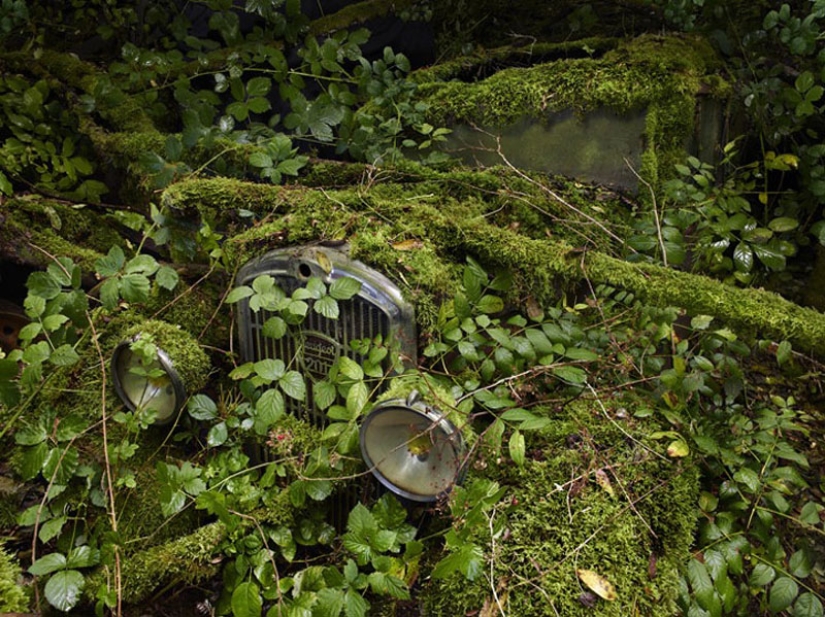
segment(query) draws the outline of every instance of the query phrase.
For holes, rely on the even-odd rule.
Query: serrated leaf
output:
[[[72,346],[68,344],[64,344],[53,350],[49,358],[50,362],[57,366],[65,367],[72,366],[78,362],[80,358],[79,356]]]
[[[150,280],[146,275],[137,273],[124,274],[120,279],[120,292],[124,300],[131,303],[145,302],[149,298],[150,284]]]
[[[346,593],[345,613],[346,617],[366,617],[370,605],[362,595],[352,588],[349,588]]]
[[[100,287],[100,299],[104,307],[108,310],[113,310],[117,305],[120,298],[120,289],[119,280],[116,278],[110,278],[105,280]]]
[[[330,407],[337,397],[337,391],[333,383],[326,380],[322,380],[314,383],[312,387],[313,399],[314,403],[319,409],[324,410]]]
[[[481,297],[477,304],[478,310],[485,314],[494,314],[503,311],[504,307],[504,302],[500,297],[487,294]]]
[[[279,390],[272,388],[263,393],[256,403],[255,408],[256,413],[254,425],[255,431],[258,435],[265,435],[269,429],[278,421],[285,411],[285,402],[283,396]]]
[[[99,258],[95,263],[96,272],[101,277],[106,278],[111,277],[119,273],[125,262],[125,255],[122,249],[118,246],[112,246],[105,257]]]
[[[346,356],[341,356],[338,361],[338,365],[340,373],[349,378],[356,381],[363,380],[364,376],[362,368],[352,359]]]
[[[31,294],[38,296],[46,300],[51,300],[58,296],[61,291],[61,285],[51,276],[45,272],[35,272],[30,274],[27,280],[27,286]]]
[[[351,277],[342,277],[334,280],[331,284],[329,290],[329,295],[338,300],[349,300],[360,292],[362,285],[360,281]]]
[[[217,418],[217,406],[213,400],[208,396],[204,394],[196,394],[190,398],[187,405],[187,409],[190,416],[196,420],[207,421],[212,420]]]
[[[284,175],[297,176],[300,170],[307,164],[308,160],[306,156],[297,156],[281,161],[277,166],[277,171]]]
[[[75,607],[79,601],[85,580],[82,574],[75,570],[63,570],[52,575],[46,584],[44,590],[47,601],[54,607],[62,611],[68,611]]]
[[[58,536],[61,532],[64,525],[67,521],[67,517],[64,515],[50,519],[41,525],[38,532],[38,537],[41,542],[46,543]]]
[[[754,567],[749,578],[748,583],[750,587],[764,587],[774,580],[776,573],[773,567],[763,563],[757,563]]]
[[[260,617],[262,612],[263,602],[258,585],[251,581],[247,581],[238,585],[233,592],[231,598],[231,604],[232,612],[235,617]]]
[[[241,300],[249,297],[253,295],[254,291],[253,289],[247,286],[240,286],[233,289],[227,296],[225,300],[226,303],[231,304],[235,303]]]
[[[823,617],[823,607],[822,603],[817,596],[810,592],[805,592],[799,596],[794,604],[793,611],[793,617]]]
[[[318,313],[329,319],[338,319],[340,311],[339,310],[339,305],[336,299],[329,295],[327,295],[316,301],[313,306],[313,310]]]
[[[792,579],[784,576],[777,579],[770,588],[769,595],[769,605],[772,612],[778,613],[789,607],[797,597],[799,589],[798,584]]]
[[[561,366],[553,368],[553,374],[564,381],[571,384],[576,385],[584,384],[587,379],[587,373],[582,369],[578,367],[568,366]]]
[[[296,371],[288,371],[277,381],[283,392],[295,400],[304,401],[306,398],[306,383],[302,374]]]
[[[225,422],[221,422],[211,427],[207,435],[207,445],[210,447],[217,447],[222,445],[228,440],[228,430]]]
[[[280,317],[275,316],[266,320],[263,326],[262,331],[263,335],[270,338],[276,339],[276,340],[281,338],[287,333],[287,323]]]
[[[29,567],[28,572],[36,576],[41,576],[63,569],[66,564],[66,558],[63,554],[57,553],[51,553],[39,558]]]
[[[285,375],[285,365],[283,360],[279,359],[265,359],[254,363],[254,369],[256,374],[262,379],[268,382],[279,380]]]
[[[178,274],[172,267],[166,266],[161,266],[156,273],[155,280],[160,287],[169,291],[174,290],[180,280]]]
[[[71,550],[66,559],[66,564],[67,568],[84,568],[93,566],[98,564],[100,560],[100,551],[95,549],[87,545],[82,545]]]
[[[510,457],[518,466],[523,466],[525,461],[526,448],[524,435],[518,430],[515,430],[512,434],[508,444]]]

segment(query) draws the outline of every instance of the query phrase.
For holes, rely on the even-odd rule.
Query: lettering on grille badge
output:
[[[300,364],[307,375],[314,379],[323,379],[327,377],[332,366],[340,355],[341,347],[337,341],[321,333],[312,331],[303,332],[301,338],[297,341],[299,348],[297,356]]]

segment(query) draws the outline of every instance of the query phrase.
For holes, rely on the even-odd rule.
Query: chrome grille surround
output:
[[[247,263],[238,273],[237,285],[249,285],[260,275],[270,275],[287,295],[305,284],[310,277],[317,276],[328,285],[341,277],[351,277],[361,282],[361,291],[351,299],[338,302],[340,311],[338,319],[329,319],[310,309],[298,333],[293,327],[279,340],[263,336],[263,325],[273,314],[263,310],[256,313],[250,309],[248,299],[238,304],[239,343],[242,362],[258,361],[264,359],[281,359],[291,369],[304,373],[309,399],[304,403],[287,398],[287,412],[320,426],[326,425],[326,413],[316,408],[312,399],[312,382],[327,377],[329,369],[338,357],[346,355],[360,364],[364,358],[349,345],[353,341],[381,337],[390,350],[382,364],[385,376],[389,376],[398,368],[407,368],[413,365],[416,351],[414,312],[412,306],[404,300],[398,287],[383,275],[347,255],[346,248],[313,245],[274,250]],[[386,379],[376,385],[377,394],[382,391]]]

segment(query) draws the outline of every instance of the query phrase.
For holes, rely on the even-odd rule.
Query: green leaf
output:
[[[797,578],[802,579],[806,578],[812,571],[813,567],[808,556],[808,551],[801,549],[794,552],[789,561],[788,567],[790,574]]]
[[[786,259],[784,255],[771,244],[763,245],[753,244],[753,250],[759,260],[767,267],[774,270],[784,270],[786,263]]]
[[[149,279],[145,274],[132,273],[123,275],[120,280],[120,291],[124,300],[131,303],[137,303],[144,302],[149,299],[150,283]]]
[[[247,581],[238,585],[233,592],[231,598],[231,606],[234,617],[260,617],[262,613],[263,602],[259,588],[255,582]]]
[[[338,361],[340,373],[349,378],[356,381],[363,380],[364,376],[362,368],[352,359],[346,356],[341,356]]]
[[[564,351],[564,356],[572,360],[587,361],[596,361],[600,359],[599,354],[587,349],[576,347],[569,347]]]
[[[279,359],[265,359],[254,363],[254,368],[255,372],[259,377],[267,382],[277,381],[283,377],[285,373],[285,365],[283,360]]]
[[[270,91],[272,84],[271,80],[267,77],[255,77],[246,82],[246,92],[249,97],[258,97],[265,96]]]
[[[752,570],[748,583],[750,587],[762,587],[767,586],[770,582],[774,580],[776,573],[773,567],[763,563],[758,563]]]
[[[567,383],[575,385],[580,385],[585,383],[587,379],[587,373],[582,368],[570,366],[561,366],[553,368],[553,374]]]
[[[84,586],[85,580],[82,574],[75,570],[64,570],[54,574],[47,582],[44,590],[47,601],[54,607],[62,611],[69,611],[79,602],[82,590]]]
[[[752,271],[754,258],[750,245],[744,242],[740,242],[735,246],[733,257],[735,266],[738,271],[747,273]]]
[[[352,418],[358,417],[362,412],[368,400],[369,394],[367,387],[361,380],[352,385],[347,395],[346,402],[346,408],[350,413]]]
[[[800,595],[794,604],[793,611],[793,617],[823,617],[823,607],[822,603],[817,596],[810,592],[806,592]]]
[[[302,374],[296,371],[287,371],[278,381],[278,383],[283,392],[295,400],[304,401],[306,398],[306,383]]]
[[[93,548],[87,545],[82,545],[71,550],[66,560],[66,568],[81,568],[90,567],[98,564],[100,560],[100,551]]]
[[[207,445],[211,447],[217,447],[222,445],[228,440],[228,430],[225,422],[221,422],[211,427],[207,435]]]
[[[252,296],[254,292],[253,289],[247,286],[240,286],[233,289],[227,296],[225,300],[226,303],[231,304],[236,303],[241,300]]]
[[[370,604],[364,599],[362,595],[352,588],[349,588],[346,593],[346,598],[345,613],[346,617],[366,617]]]
[[[95,267],[98,275],[104,278],[112,277],[119,273],[125,262],[125,256],[122,249],[118,246],[112,246],[106,256],[98,259],[95,263]]]
[[[131,259],[125,264],[124,273],[129,274],[144,274],[148,276],[154,274],[159,267],[157,261],[152,257],[150,255],[140,254]]]
[[[362,285],[360,281],[351,277],[343,277],[337,278],[331,283],[328,294],[337,300],[346,300],[350,299],[359,293]]]
[[[187,407],[188,412],[191,417],[197,420],[206,421],[213,420],[218,417],[216,403],[208,396],[204,394],[196,394],[190,398]]]
[[[796,219],[789,217],[779,217],[770,221],[768,227],[773,231],[779,233],[791,231],[798,227],[799,223]]]
[[[116,278],[109,278],[103,282],[100,288],[100,299],[106,309],[113,310],[117,305],[120,298],[120,289],[119,280]]]
[[[345,590],[337,588],[325,588],[318,591],[316,595],[316,603],[313,605],[312,614],[321,617],[338,617],[344,609],[345,603]]]
[[[48,520],[42,524],[38,532],[38,539],[45,544],[60,534],[64,525],[68,521],[67,517],[65,515]]]
[[[49,300],[56,298],[61,293],[61,286],[54,278],[45,272],[34,272],[27,278],[27,287],[31,293],[44,299]]]
[[[327,295],[316,301],[313,306],[314,311],[330,319],[337,319],[339,316],[339,306],[337,300],[330,295]]]
[[[268,430],[278,421],[285,411],[285,402],[283,396],[279,390],[272,388],[262,394],[255,406],[256,415],[255,418],[255,430],[258,435],[265,435]]]
[[[179,277],[176,271],[172,267],[166,266],[161,266],[158,270],[156,276],[156,283],[162,288],[171,291],[175,289],[179,281]]]
[[[314,383],[312,387],[313,400],[316,406],[322,410],[326,409],[332,405],[337,396],[337,391],[334,384],[326,380],[322,380]]]
[[[758,491],[760,484],[760,479],[757,473],[753,470],[746,467],[742,467],[733,476],[734,480],[746,486],[752,494]]]
[[[308,162],[308,158],[304,156],[298,156],[281,161],[277,167],[277,171],[285,175],[293,176],[297,176],[299,172]]]
[[[773,584],[769,592],[769,605],[772,612],[778,613],[789,607],[797,597],[799,589],[797,583],[792,579],[784,576],[777,579]]]
[[[273,159],[266,153],[260,151],[256,151],[251,154],[249,158],[249,163],[256,167],[263,168],[272,167],[274,163]]]
[[[79,356],[72,346],[68,344],[64,344],[54,350],[50,356],[50,360],[54,365],[64,367],[72,366],[80,360]]]
[[[29,567],[28,572],[36,576],[42,576],[65,568],[66,564],[66,557],[59,553],[51,553],[39,558]]]
[[[276,339],[276,340],[281,338],[287,333],[287,323],[280,317],[275,316],[266,320],[263,326],[262,331],[263,335],[270,338]]]
[[[512,460],[520,467],[524,465],[526,448],[524,435],[518,430],[513,432],[509,441],[509,453]]]
[[[477,303],[478,310],[485,314],[494,314],[503,311],[504,307],[504,302],[500,297],[491,295],[483,295]]]

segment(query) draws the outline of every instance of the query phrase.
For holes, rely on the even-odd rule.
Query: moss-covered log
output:
[[[332,228],[339,230],[357,247],[357,257],[380,266],[406,290],[422,286],[437,295],[447,290],[433,288],[436,282],[426,278],[439,268],[421,267],[417,275],[409,272],[417,285],[409,285],[391,269],[403,261],[425,259],[432,263],[461,261],[468,253],[491,267],[506,267],[518,275],[524,288],[539,300],[553,301],[560,284],[575,285],[585,279],[624,288],[652,305],[681,307],[691,315],[705,314],[718,318],[744,335],[790,341],[798,348],[825,355],[825,315],[763,290],[734,288],[707,277],[651,264],[633,264],[597,250],[580,250],[568,241],[534,238],[508,227],[493,224],[483,215],[488,207],[474,199],[455,200],[443,197],[432,203],[427,199],[407,200],[408,194],[396,188],[394,203],[388,186],[378,186],[371,192],[356,190],[346,194],[248,184],[231,181],[204,181],[177,185],[166,191],[164,199],[185,209],[195,208],[214,214],[234,208],[255,208],[267,213],[273,221],[236,235],[226,249],[239,263],[277,245],[321,239]],[[405,233],[421,238],[421,251],[411,256],[392,248],[391,239]],[[379,216],[352,218],[356,213],[370,210],[371,200],[382,194],[386,197]],[[289,232],[300,227],[302,234]],[[414,190],[423,193],[420,183]],[[441,277],[442,284],[450,279]]]

